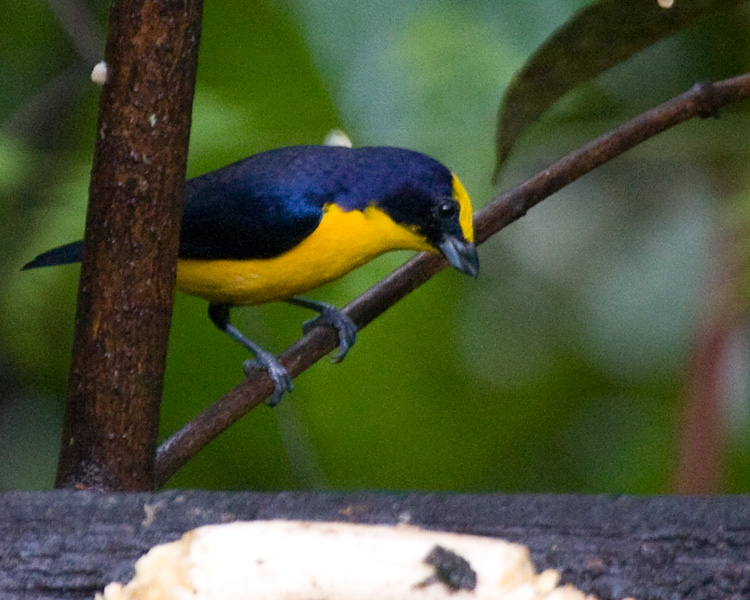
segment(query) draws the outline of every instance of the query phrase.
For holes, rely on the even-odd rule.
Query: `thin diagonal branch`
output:
[[[698,84],[689,91],[637,117],[571,153],[517,187],[494,198],[475,218],[477,243],[482,243],[512,222],[523,216],[528,210],[563,187],[646,140],[668,129],[693,118],[712,116],[727,104],[750,98],[750,73],[713,84]],[[162,444],[158,450],[155,471],[157,484],[161,485],[194,455],[223,431],[268,397],[273,392],[272,381],[263,371],[237,386],[207,408]],[[419,254],[349,304],[344,311],[361,329],[386,310],[428,280],[447,265],[441,256],[427,254]],[[280,355],[279,360],[294,378],[335,348],[338,342],[335,332],[329,328],[317,328],[296,342]]]

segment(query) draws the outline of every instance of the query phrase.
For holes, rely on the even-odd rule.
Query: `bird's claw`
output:
[[[258,370],[266,370],[274,384],[274,391],[272,396],[266,400],[266,404],[271,407],[277,405],[280,401],[284,393],[293,391],[294,387],[292,379],[288,371],[269,353],[260,353],[253,359],[249,359],[243,362],[243,366],[246,376],[249,378],[255,374]]]
[[[304,334],[319,326],[330,326],[336,329],[339,339],[339,343],[338,352],[331,358],[331,362],[336,363],[342,361],[356,340],[356,335],[358,330],[356,325],[351,319],[336,308],[331,305],[322,309],[318,316],[303,322],[302,326],[302,330]]]

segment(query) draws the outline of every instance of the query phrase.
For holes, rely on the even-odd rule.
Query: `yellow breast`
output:
[[[202,297],[209,301],[244,306],[286,299],[301,294],[337,279],[384,253],[393,250],[435,251],[423,237],[410,228],[397,224],[384,212],[372,206],[363,211],[346,212],[335,205],[327,205],[318,228],[297,246],[275,258],[246,260],[179,260],[177,270],[177,290]]]

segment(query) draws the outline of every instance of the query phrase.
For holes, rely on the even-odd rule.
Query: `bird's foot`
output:
[[[331,305],[322,305],[319,309],[320,315],[302,323],[302,333],[306,334],[317,326],[331,326],[335,328],[338,334],[339,340],[339,345],[338,352],[332,357],[331,362],[336,363],[341,362],[356,341],[357,327],[355,323],[338,309]]]
[[[245,373],[248,378],[252,376],[259,370],[266,370],[274,384],[274,391],[272,396],[266,400],[266,404],[271,407],[276,406],[280,401],[284,393],[293,391],[294,387],[292,378],[286,368],[281,365],[271,353],[263,351],[256,353],[256,358],[247,360],[243,362]]]

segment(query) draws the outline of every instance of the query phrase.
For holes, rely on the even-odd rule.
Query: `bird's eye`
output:
[[[458,208],[455,202],[444,202],[439,204],[437,208],[437,212],[438,216],[442,219],[449,219],[453,217],[457,214]]]

